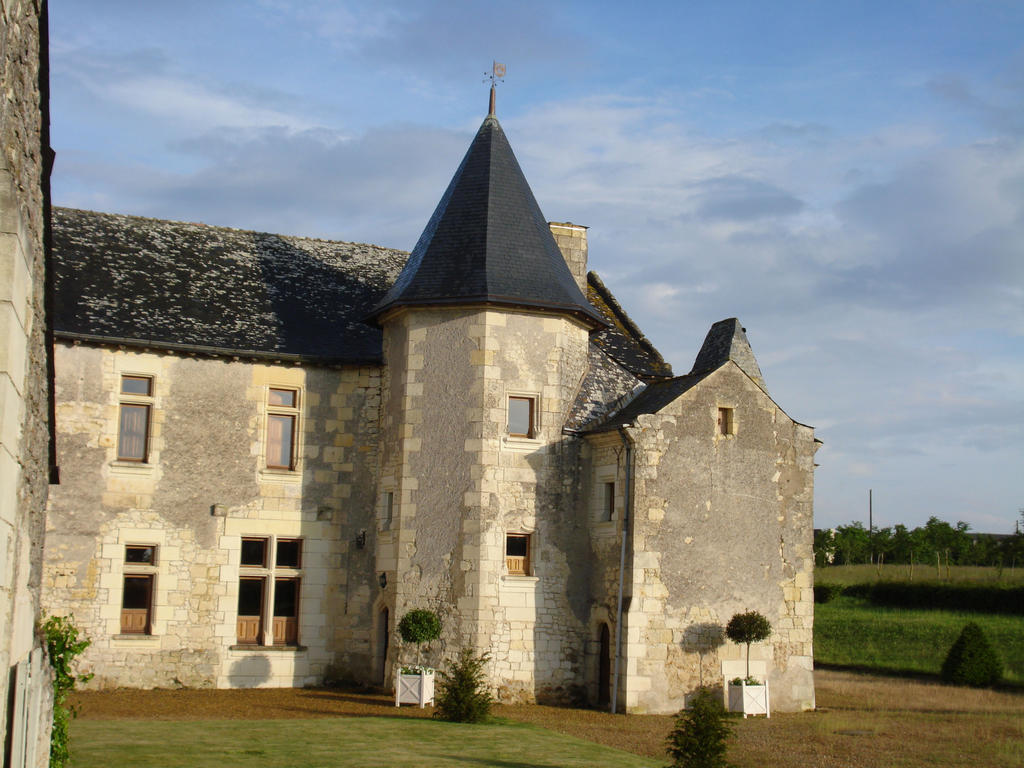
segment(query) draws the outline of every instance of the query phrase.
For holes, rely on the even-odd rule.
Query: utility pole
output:
[[[873,536],[873,493],[872,489],[869,489],[869,549],[870,561],[873,565],[874,561]]]

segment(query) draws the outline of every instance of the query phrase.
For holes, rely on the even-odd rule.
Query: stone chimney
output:
[[[567,222],[563,223],[549,222],[549,227],[560,250],[578,286],[585,296],[587,295],[587,262],[588,256],[587,233],[588,227]]]

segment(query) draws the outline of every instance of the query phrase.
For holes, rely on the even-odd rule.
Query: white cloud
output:
[[[157,119],[181,123],[184,130],[201,132],[215,128],[233,128],[254,129],[270,127],[282,127],[295,131],[313,128],[312,124],[301,116],[262,107],[223,93],[218,93],[200,84],[180,78],[153,75],[140,77],[130,77],[119,81],[103,83],[89,82],[89,86],[98,97],[115,102],[121,106],[145,112]]]

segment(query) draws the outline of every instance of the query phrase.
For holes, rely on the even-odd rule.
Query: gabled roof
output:
[[[591,271],[588,275],[588,298],[609,324],[608,328],[594,334],[591,340],[610,357],[633,375],[643,380],[648,381],[672,376],[672,368],[627,314],[597,274]]]
[[[767,393],[760,370],[745,334],[745,330],[735,317],[714,323],[707,335],[690,373],[680,376],[651,383],[620,409],[606,419],[594,422],[584,431],[595,433],[608,431],[633,423],[639,415],[657,413],[730,361],[735,363],[757,386]]]
[[[588,302],[574,280],[496,117],[492,114],[485,119],[394,285],[369,314],[374,321],[391,309],[409,306],[491,304],[549,310],[574,315],[593,327],[603,327],[606,321]]]
[[[585,431],[596,433],[617,429],[621,426],[632,424],[639,415],[657,413],[708,376],[714,371],[710,370],[699,374],[690,374],[650,384],[632,400],[608,419]]]
[[[66,339],[332,364],[379,362],[382,352],[381,330],[366,324],[363,319],[400,272],[406,253],[371,245],[284,236],[202,225],[57,208],[53,211],[53,249],[55,265],[55,335]]]

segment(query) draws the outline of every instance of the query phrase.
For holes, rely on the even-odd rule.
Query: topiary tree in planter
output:
[[[428,643],[440,636],[441,630],[441,622],[436,613],[425,609],[415,609],[405,614],[399,623],[398,630],[403,642],[415,644],[417,649],[417,666],[420,666],[421,652],[422,643]]]
[[[969,622],[964,627],[960,635],[949,651],[941,669],[941,676],[944,681],[958,685],[966,685],[976,687],[985,687],[994,685],[1001,679],[1003,670],[1002,661],[990,644],[984,632],[976,622]]]
[[[401,667],[396,675],[395,702],[397,707],[404,703],[418,703],[421,708],[434,701],[434,670],[420,666],[422,644],[427,643],[439,637],[441,630],[441,621],[434,612],[423,609],[415,609],[405,614],[398,624],[398,630],[403,642],[415,644],[417,649],[417,662],[414,668]]]
[[[772,632],[770,621],[756,610],[744,613],[739,613],[733,616],[728,623],[725,630],[727,637],[734,642],[740,644],[746,644],[746,678],[750,679],[750,645],[754,642],[762,641],[768,638]]]

